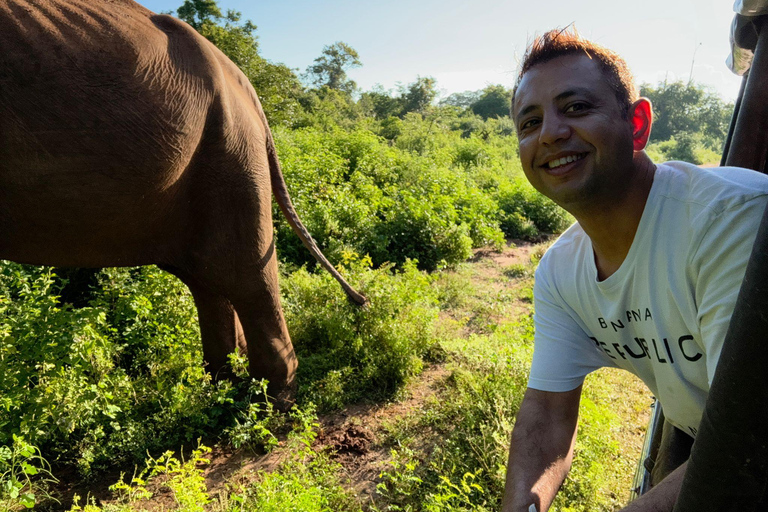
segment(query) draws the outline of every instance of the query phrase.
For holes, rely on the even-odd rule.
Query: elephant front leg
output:
[[[214,381],[229,379],[233,381],[235,377],[229,362],[229,354],[237,351],[241,354],[246,354],[246,340],[243,329],[232,303],[224,296],[212,291],[186,272],[172,266],[161,266],[164,270],[176,276],[187,285],[192,294],[198,313],[203,351],[203,357],[207,371],[211,374]]]

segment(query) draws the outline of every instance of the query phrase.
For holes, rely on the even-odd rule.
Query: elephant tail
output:
[[[292,203],[283,177],[271,131],[267,126],[266,134],[267,150],[270,172],[272,191],[280,208],[294,232],[298,235],[302,242],[318,262],[337,280],[352,302],[361,306],[366,305],[367,299],[355,290],[351,286],[327,259],[320,250],[310,234],[299,218]]]

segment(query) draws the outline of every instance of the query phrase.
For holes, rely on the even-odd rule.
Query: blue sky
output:
[[[363,0],[327,0],[322,2],[305,0],[219,0],[220,8],[238,10],[257,25],[261,55],[274,62],[281,62],[303,72],[328,44],[343,40],[358,51],[364,66],[348,73],[365,91],[378,83],[389,89],[415,80],[418,75],[435,77],[443,95],[466,90],[476,90],[495,83],[512,85],[518,62],[532,36],[573,22],[582,34],[620,53],[627,60],[639,83],[689,78],[693,61],[693,79],[712,87],[729,101],[737,96],[740,80],[727,69],[724,63],[729,51],[728,32],[733,17],[732,2],[727,0],[646,0],[631,2],[622,1],[532,0],[391,0],[387,2]],[[139,0],[142,4],[156,12],[175,10],[184,0]]]

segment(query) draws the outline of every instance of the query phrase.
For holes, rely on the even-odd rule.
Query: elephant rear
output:
[[[178,236],[189,212],[184,176],[204,134],[209,113],[222,78],[212,46],[188,26],[168,16],[156,15],[130,0],[97,1],[87,0],[4,0],[0,5],[0,258],[42,264],[93,266],[144,264],[154,262]]]

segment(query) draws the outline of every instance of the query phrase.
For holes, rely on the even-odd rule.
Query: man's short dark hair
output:
[[[518,87],[525,73],[535,66],[549,61],[561,56],[580,54],[584,54],[591,58],[596,60],[608,83],[613,90],[624,115],[628,114],[630,106],[639,96],[634,80],[625,60],[613,51],[581,37],[575,29],[555,29],[535,38],[526,50],[521,67],[513,92],[513,101]]]

